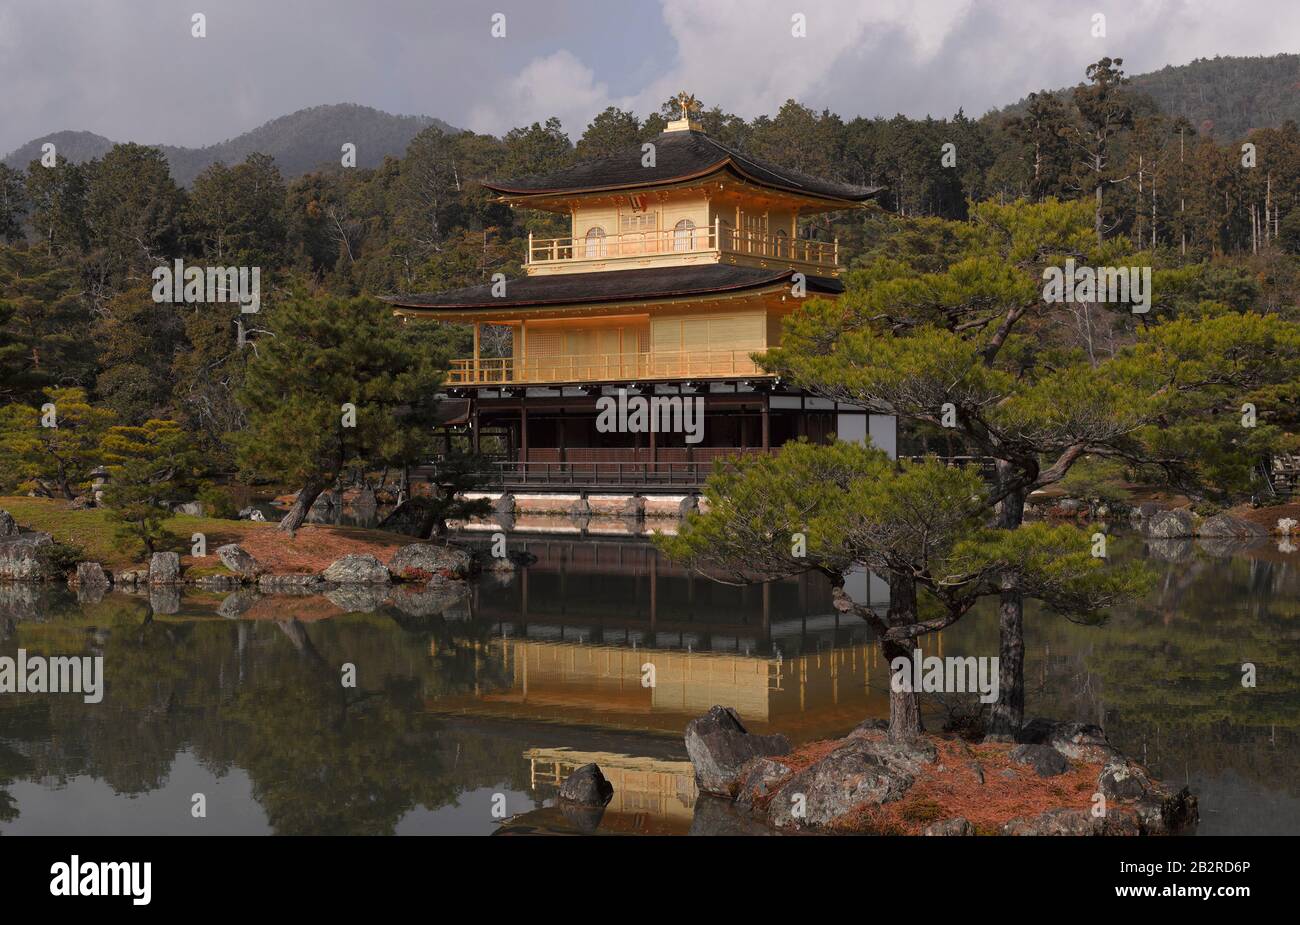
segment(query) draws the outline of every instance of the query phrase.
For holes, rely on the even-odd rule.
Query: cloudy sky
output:
[[[681,88],[745,117],[774,112],[787,97],[845,115],[950,115],[960,107],[973,116],[1042,88],[1074,84],[1087,64],[1104,55],[1121,56],[1131,74],[1214,55],[1259,55],[1300,51],[1300,3],[1295,0],[814,0],[220,0],[0,0],[0,153],[55,130],[88,130],[119,140],[198,146],[226,139],[280,115],[321,103],[354,102],[394,112],[434,115],[458,126],[495,133],[556,114],[575,140],[593,114],[612,104],[644,114]],[[206,15],[207,38],[191,37],[191,15]],[[806,16],[806,38],[792,37],[792,15]],[[505,38],[491,36],[494,13],[505,14]],[[1096,13],[1105,14],[1105,38],[1092,35]]]

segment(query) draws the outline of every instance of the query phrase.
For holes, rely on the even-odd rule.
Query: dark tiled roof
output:
[[[643,152],[639,146],[616,154],[578,164],[552,173],[482,183],[486,188],[502,194],[526,195],[594,190],[632,189],[665,184],[705,175],[725,167],[758,184],[818,197],[860,202],[872,196],[883,187],[863,187],[815,178],[738,152],[702,133],[693,131],[663,132],[655,138],[655,167],[642,166]]]
[[[490,284],[436,293],[385,297],[384,301],[399,307],[436,310],[489,309],[534,306],[582,304],[691,296],[766,287],[789,280],[796,271],[788,268],[768,269],[720,264],[697,265],[568,274],[530,276],[508,281],[505,297],[493,297]],[[837,278],[806,276],[809,294],[836,294],[843,291],[843,285]]]

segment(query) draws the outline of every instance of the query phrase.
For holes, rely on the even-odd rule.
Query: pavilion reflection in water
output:
[[[716,703],[734,707],[754,731],[779,730],[797,742],[846,732],[868,715],[887,716],[887,677],[865,622],[833,611],[829,583],[817,574],[745,588],[717,583],[665,561],[645,542],[530,540],[515,542],[538,559],[506,586],[476,585],[469,608],[475,620],[490,623],[493,635],[480,650],[479,682],[471,693],[441,697],[429,704],[434,710],[636,729],[679,736],[689,720]],[[875,582],[862,581],[860,595],[880,594]]]

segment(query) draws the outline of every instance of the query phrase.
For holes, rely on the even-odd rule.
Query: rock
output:
[[[479,551],[476,556],[482,570],[492,572],[512,572],[519,568],[529,566],[537,561],[537,556],[521,550],[507,553],[504,557],[493,556],[489,552]]]
[[[269,593],[306,594],[317,593],[325,588],[325,584],[321,576],[314,574],[289,574],[279,575],[263,574],[258,576],[257,583],[258,590]]]
[[[0,510],[0,539],[14,537],[18,537],[21,532],[14,518],[6,510]]]
[[[68,503],[69,510],[84,510],[93,508],[95,505],[95,499],[93,494],[84,494],[76,497]]]
[[[743,766],[752,758],[788,754],[791,746],[784,735],[759,736],[748,734],[734,710],[715,705],[704,715],[688,722],[685,733],[685,746],[694,768],[698,787],[704,792],[731,797]]]
[[[1262,538],[1267,536],[1268,532],[1265,528],[1239,517],[1225,513],[1221,513],[1204,521],[1197,530],[1197,535],[1201,537],[1248,539]]]
[[[216,549],[215,553],[226,568],[240,577],[251,579],[256,579],[263,569],[255,558],[238,544],[226,544]]]
[[[1001,834],[1013,836],[1079,836],[1102,835],[1139,835],[1140,831],[1136,820],[1132,815],[1123,813],[1109,813],[1103,817],[1093,816],[1090,810],[1057,808],[1033,817],[1023,817],[1011,820],[1001,827]]]
[[[205,516],[205,509],[203,503],[197,500],[179,504],[172,510],[177,514],[199,517]]]
[[[954,817],[943,821],[933,823],[925,828],[922,833],[923,836],[975,836],[976,832],[974,825],[964,817]]]
[[[1138,823],[1143,835],[1175,835],[1198,824],[1199,819],[1198,799],[1192,795],[1186,786],[1173,795],[1163,791],[1155,792],[1139,800],[1135,808]]]
[[[50,579],[63,578],[48,563],[41,553],[42,547],[53,545],[53,540],[50,535],[42,533],[28,533],[0,539],[0,579],[23,581],[40,581]]]
[[[1041,718],[1033,718],[1023,726],[1017,741],[1024,743],[1049,746],[1068,758],[1089,763],[1105,763],[1116,753],[1109,743],[1102,729],[1094,724],[1064,722]]]
[[[847,740],[845,744],[786,781],[770,803],[769,822],[779,828],[799,828],[807,826],[825,826],[844,820],[864,805],[878,805],[898,799],[912,786],[923,765],[933,763],[937,757],[937,748],[924,738],[915,742],[897,743],[860,737]]]
[[[242,586],[243,582],[239,576],[223,574],[213,574],[187,578],[187,582],[199,589],[219,591],[231,591],[236,590]]]
[[[1040,777],[1050,777],[1065,773],[1070,766],[1066,757],[1050,746],[1035,744],[1022,744],[1014,747],[1009,754],[1010,760],[1015,763],[1032,767]]]
[[[168,615],[178,613],[181,607],[181,590],[174,585],[151,585],[148,592],[150,608],[156,614]]]
[[[633,495],[626,500],[619,510],[618,516],[639,519],[645,517],[646,500],[644,496],[637,495]]]
[[[1155,513],[1146,524],[1146,532],[1151,537],[1159,539],[1181,539],[1193,537],[1195,533],[1193,517],[1188,509],[1175,509]]]
[[[479,558],[481,569],[486,572],[490,572],[513,573],[517,568],[515,562],[508,556],[504,556],[500,557],[488,555],[484,555]]]
[[[596,763],[588,763],[577,768],[566,778],[559,790],[559,800],[589,807],[602,807],[608,804],[613,794],[613,787],[604,776]]]
[[[107,587],[112,583],[99,562],[85,561],[77,564],[75,575],[70,583],[80,587],[90,588],[94,587],[103,588]]]
[[[79,585],[75,587],[76,598],[79,605],[93,605],[101,603],[106,596],[108,589],[106,586],[96,585],[83,587]]]
[[[147,569],[134,569],[130,570],[124,570],[115,574],[113,583],[120,587],[131,588],[148,583],[148,573]]]
[[[494,514],[498,516],[513,516],[516,505],[516,500],[514,495],[508,493],[504,493],[492,502],[492,509]]]
[[[1173,539],[1149,538],[1146,544],[1147,550],[1153,558],[1172,563],[1177,563],[1185,561],[1194,555],[1194,542],[1191,538]]]
[[[414,618],[426,618],[442,614],[465,598],[470,590],[464,582],[432,581],[421,591],[410,585],[405,585],[394,592],[389,602],[402,613]]]
[[[888,731],[888,721],[880,719],[867,719],[862,722],[849,733],[848,738],[863,736],[876,736],[876,734]]]
[[[590,518],[592,515],[592,510],[589,502],[587,498],[583,496],[569,506],[567,512],[570,516],[582,518]]]
[[[1105,765],[1098,779],[1098,788],[1108,800],[1134,801],[1157,792],[1157,788],[1144,768],[1122,756],[1116,756]]]
[[[581,834],[593,834],[597,832],[605,812],[605,806],[589,806],[563,801],[558,801],[556,808],[567,827]]]
[[[678,507],[678,518],[685,519],[690,513],[699,511],[699,497],[696,495],[690,495],[683,498]]]
[[[793,772],[789,767],[768,757],[758,757],[746,762],[739,772],[735,800],[738,805],[749,807],[764,807],[768,799]]]
[[[261,595],[247,590],[238,590],[226,597],[217,607],[216,614],[228,619],[236,619],[248,611],[261,599]]]
[[[262,511],[256,506],[247,506],[239,511],[237,517],[242,520],[248,520],[258,522],[264,522],[266,519]]]
[[[179,583],[181,579],[181,570],[179,554],[172,552],[156,552],[151,557],[149,567],[149,584],[154,585]]]
[[[701,793],[695,801],[692,822],[689,834],[693,836],[773,836],[777,834],[759,818],[750,813],[740,810],[729,800]]]
[[[389,584],[371,584],[365,585],[349,584],[325,591],[324,596],[332,603],[346,613],[372,613],[381,607],[389,592]]]
[[[1087,505],[1081,500],[1070,498],[1063,498],[1056,503],[1055,509],[1060,512],[1066,514],[1076,514],[1085,509]]]
[[[403,547],[394,554],[388,564],[388,571],[396,578],[410,580],[426,580],[435,576],[452,579],[467,579],[477,568],[477,561],[471,552],[458,546],[415,543]]]
[[[341,584],[387,584],[390,580],[389,570],[371,554],[348,554],[335,561],[325,569],[321,576],[326,581]]]
[[[12,635],[16,629],[17,621],[36,621],[44,619],[49,612],[44,589],[30,584],[5,583],[0,583],[0,641]]]

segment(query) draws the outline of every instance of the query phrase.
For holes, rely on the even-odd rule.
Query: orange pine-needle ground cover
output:
[[[834,828],[842,831],[879,834],[918,835],[930,824],[960,816],[970,821],[979,834],[997,834],[1003,824],[1015,818],[1035,816],[1056,808],[1090,810],[1102,765],[1070,759],[1069,771],[1052,777],[1042,778],[1030,767],[1013,763],[1008,756],[1015,743],[970,744],[954,736],[926,735],[939,751],[936,762],[922,766],[921,774],[902,799],[877,806],[865,804]],[[845,740],[824,740],[803,744],[788,755],[773,759],[798,773],[845,744]],[[883,741],[885,732],[858,733],[869,740]],[[980,782],[975,765],[982,769],[984,782]]]

